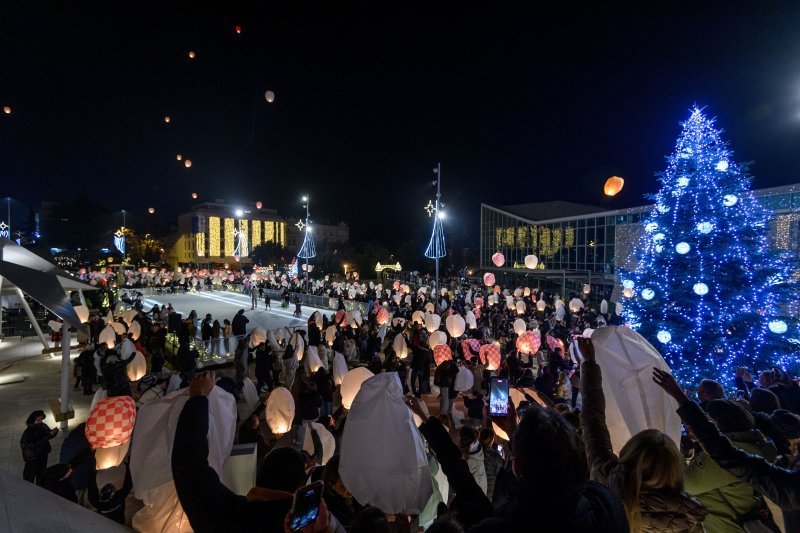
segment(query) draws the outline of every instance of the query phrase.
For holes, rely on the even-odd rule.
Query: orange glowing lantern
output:
[[[196,53],[194,51],[190,51],[188,52],[188,56],[190,59],[194,59],[196,57]]]
[[[176,159],[178,160],[176,161],[181,161],[183,159],[181,154],[177,154]]]
[[[516,339],[516,347],[518,351],[524,354],[530,354],[538,352],[541,345],[541,338],[538,329],[525,332]]]
[[[275,99],[275,94],[273,91],[269,90],[265,92],[265,100],[269,103],[273,103]]]
[[[191,195],[191,196],[193,199],[197,199],[198,198],[198,194],[195,192],[194,191]]]
[[[3,112],[6,114],[11,114],[12,110],[10,106],[4,106],[3,108]]]
[[[452,352],[448,345],[444,344],[436,345],[433,349],[434,360],[436,365],[438,366],[447,360],[452,360]]]
[[[259,202],[255,202],[257,203],[255,204],[257,209],[261,209],[263,205],[261,201],[257,201]]]
[[[482,345],[478,354],[482,364],[486,364],[489,371],[497,370],[499,368],[501,360],[501,356],[499,347],[493,343]]]
[[[151,207],[147,209],[149,214],[154,214],[155,212],[155,208]]]
[[[171,117],[169,116],[165,116],[164,118],[164,122],[166,123],[170,123],[171,121]]]
[[[236,34],[240,34],[242,33],[242,29],[240,25],[236,25],[235,28],[235,30]]]
[[[187,168],[190,168],[192,165],[192,161],[188,159],[187,158],[184,162],[184,166]]]
[[[624,179],[618,176],[612,176],[606,180],[604,187],[604,194],[608,196],[614,196],[619,193],[622,189],[624,185]]]

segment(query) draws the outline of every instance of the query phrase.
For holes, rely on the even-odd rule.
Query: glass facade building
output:
[[[545,288],[558,291],[564,296],[582,289],[583,284],[591,284],[591,299],[599,300],[605,298],[613,301],[616,284],[615,275],[618,268],[631,268],[629,261],[642,231],[640,221],[650,213],[652,206],[643,206],[622,210],[602,211],[595,207],[559,202],[505,206],[481,205],[480,269],[494,272],[500,283]],[[753,193],[773,215],[770,227],[770,243],[777,249],[800,249],[800,183],[777,188],[757,190]],[[525,269],[524,258],[528,255],[536,255],[539,261],[536,269]],[[496,268],[491,259],[498,251],[505,256],[505,265]],[[570,215],[559,217],[548,216],[560,212]],[[540,212],[548,218],[537,218]]]

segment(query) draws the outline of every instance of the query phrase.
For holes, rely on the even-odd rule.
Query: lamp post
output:
[[[309,203],[310,205],[310,199],[308,195],[304,195],[302,199],[305,203],[306,213],[305,224],[303,224],[302,220],[297,223],[301,231],[306,230],[301,248],[298,253],[298,258],[306,260],[306,273],[305,280],[306,290],[308,290],[309,282],[309,259],[316,256],[316,252],[311,227]]]
[[[302,198],[305,203],[306,211],[306,217],[305,222],[306,226],[305,229],[307,233],[310,232],[309,218],[310,208],[310,203],[309,198],[307,195]],[[309,261],[308,254],[306,254],[306,273],[305,288],[308,293],[309,275]]]
[[[442,224],[445,214],[441,209],[442,205],[440,200],[441,192],[441,163],[437,163],[437,167],[433,170],[437,177],[435,183],[437,187],[436,199],[433,211],[434,222],[430,241],[424,255],[429,258],[435,259],[435,289],[437,293],[439,292],[439,259],[446,255],[445,241]],[[438,293],[435,299],[438,301]]]

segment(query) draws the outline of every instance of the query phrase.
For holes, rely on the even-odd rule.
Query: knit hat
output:
[[[769,419],[772,424],[774,429],[773,433],[775,437],[781,438],[786,440],[800,437],[800,416],[784,409],[780,409],[775,411],[770,415]]]

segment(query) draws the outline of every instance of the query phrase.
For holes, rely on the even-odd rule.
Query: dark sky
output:
[[[0,106],[11,105],[14,114],[0,116],[0,194],[32,203],[86,192],[111,205],[144,217],[148,206],[167,222],[190,205],[192,191],[202,199],[259,200],[285,214],[300,212],[299,196],[309,191],[315,218],[349,221],[354,240],[427,241],[429,220],[422,207],[433,194],[431,169],[441,160],[451,242],[457,246],[477,245],[480,202],[503,204],[562,199],[617,208],[643,204],[643,193],[656,191],[655,172],[661,170],[690,107],[697,102],[718,118],[739,160],[753,160],[756,188],[799,182],[795,170],[800,162],[800,4],[796,2],[694,2],[640,2],[624,7],[608,7],[606,2],[549,13],[465,8],[466,2],[441,12],[402,3],[395,10],[319,12],[313,4],[296,2],[293,15],[274,10],[243,16],[206,16],[194,10],[173,13],[128,9],[118,14],[106,12],[108,4],[51,2],[48,10],[4,4],[0,11]],[[614,199],[602,198],[602,183],[612,173],[626,177],[625,190]],[[194,162],[189,170],[175,160],[178,152]],[[278,94],[272,105],[263,100],[267,88]]]

